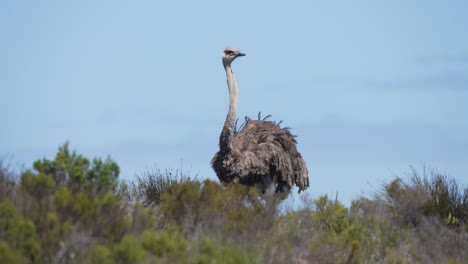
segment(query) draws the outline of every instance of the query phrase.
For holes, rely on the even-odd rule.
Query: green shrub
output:
[[[18,214],[16,207],[7,200],[0,203],[0,237],[2,241],[6,242],[13,251],[13,255],[9,257],[15,258],[17,251],[32,263],[39,263],[41,254],[40,249],[40,243],[36,233],[36,229],[33,223],[29,220],[25,219]],[[3,243],[3,251],[7,248]]]
[[[21,253],[16,250],[11,249],[9,245],[5,242],[4,241],[0,241],[0,263],[10,263],[8,264],[22,263],[26,262],[21,254]]]
[[[55,204],[59,213],[64,220],[69,220],[73,222],[86,221],[90,219],[95,216],[98,208],[97,207],[94,200],[84,193],[80,192],[73,193],[65,187],[61,187],[55,194]]]
[[[224,187],[219,184],[206,179],[203,183],[197,182],[190,182],[173,185],[165,191],[161,198],[161,202],[158,210],[161,215],[160,221],[163,223],[174,223],[179,226],[183,227],[185,231],[192,232],[195,230],[203,230],[207,232],[212,232],[220,236],[228,236],[233,240],[245,235],[249,238],[254,233],[261,229],[270,229],[276,214],[276,209],[271,209],[266,202],[259,197],[256,191],[239,185],[233,185]]]
[[[167,228],[159,232],[155,231],[147,230],[143,233],[142,241],[143,247],[157,257],[165,262],[174,262],[178,259],[182,259],[186,258],[190,256],[189,254],[187,242],[182,235],[181,235],[172,228]]]
[[[72,231],[72,225],[67,222],[61,222],[58,217],[56,213],[48,212],[47,215],[47,226],[43,236],[41,238],[41,242],[43,254],[50,260],[52,259],[55,254],[61,247],[68,238]]]
[[[52,194],[55,188],[55,182],[53,178],[49,175],[43,174],[37,174],[39,175],[34,174],[30,171],[25,171],[21,177],[21,186],[33,197],[38,200],[46,199],[51,194]]]
[[[257,263],[468,263],[468,189],[452,178],[435,172],[419,174],[413,170],[407,179],[398,178],[382,185],[380,192],[370,197],[358,197],[348,209],[336,199],[324,196],[304,201],[303,209],[278,211],[278,205],[282,198],[259,194],[256,189],[234,184],[224,186],[216,182],[208,180],[200,182],[178,172],[149,172],[128,185],[116,183],[120,168],[111,160],[89,159],[70,151],[67,143],[61,147],[53,160],[42,159],[34,163],[34,169],[18,173],[18,178],[0,162],[0,263]]]
[[[94,200],[94,204],[96,208],[96,215],[91,219],[94,233],[110,241],[119,241],[126,233],[131,223],[131,217],[127,215],[122,205],[122,201],[118,200],[112,193],[109,192],[102,197],[102,198]]]
[[[330,231],[339,234],[345,230],[349,226],[349,222],[347,218],[347,210],[338,200],[332,201],[326,196],[321,196],[320,198],[314,201],[316,207],[315,212],[312,217],[312,221],[316,223],[319,230]]]
[[[34,161],[34,169],[40,173],[51,176],[54,180],[57,186],[62,187],[67,187],[72,193],[79,192],[83,192],[95,196],[104,194],[109,191],[114,191],[118,184],[118,178],[120,170],[118,165],[108,157],[104,162],[100,158],[96,158],[91,162],[86,158],[78,154],[74,151],[70,152],[68,142],[61,146],[54,160],[49,160],[45,159]]]
[[[209,264],[224,263],[229,264],[254,263],[258,263],[255,257],[244,250],[240,249],[234,245],[225,245],[211,239],[206,238],[201,241],[197,263],[202,264]]]
[[[96,264],[112,264],[117,263],[114,259],[112,254],[112,250],[108,247],[104,245],[94,244],[92,244],[88,249],[83,259],[83,263]]]
[[[142,246],[140,241],[135,237],[131,235],[125,235],[121,241],[115,247],[113,255],[117,263],[137,263],[145,258],[147,253]]]

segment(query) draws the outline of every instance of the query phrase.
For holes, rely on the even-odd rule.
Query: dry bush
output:
[[[369,200],[363,212],[371,215],[380,217],[380,221],[385,221],[387,226],[387,235],[390,235],[388,227],[397,228],[401,230],[399,237],[394,242],[394,246],[391,251],[384,252],[386,260],[390,255],[399,260],[426,263],[438,263],[452,261],[456,263],[468,261],[468,188],[460,185],[455,179],[434,170],[427,171],[424,167],[422,175],[413,168],[406,178],[398,178],[387,184],[375,195],[373,200]]]
[[[424,167],[422,176],[413,168],[407,179],[397,178],[390,183],[385,185],[383,189],[374,198],[379,201],[390,209],[395,219],[399,221],[401,225],[409,225],[418,226],[424,217],[436,216],[443,220],[450,226],[464,226],[468,224],[468,188],[460,186],[454,178],[449,177],[434,170],[427,172]]]
[[[468,232],[465,232],[461,227],[449,227],[447,224],[436,217],[424,217],[419,226],[414,229],[408,231],[408,235],[411,237],[406,241],[407,247],[410,251],[414,261],[422,263],[446,263],[450,261],[454,263],[467,263],[468,259]]]
[[[4,160],[0,158],[0,201],[7,198],[11,198],[13,194],[17,181],[19,177]]]
[[[126,186],[125,195],[128,200],[137,201],[142,203],[146,206],[153,205],[159,205],[162,193],[171,185],[179,183],[185,183],[194,181],[198,181],[197,176],[193,177],[190,176],[190,171],[184,173],[180,170],[175,170],[175,173],[171,170],[166,170],[162,171],[158,169],[153,171],[147,170],[140,175],[136,175],[135,179]]]

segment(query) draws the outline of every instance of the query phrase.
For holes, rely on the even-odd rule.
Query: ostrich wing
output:
[[[290,190],[294,182],[299,188],[299,192],[306,189],[309,186],[307,169],[305,163],[296,147],[296,141],[293,135],[286,129],[281,128],[273,122],[267,121],[249,121],[239,133],[235,136],[233,144],[234,158],[232,165],[242,183],[251,184],[269,184],[270,182],[276,185],[276,191],[283,191]],[[265,177],[271,177],[266,180]]]

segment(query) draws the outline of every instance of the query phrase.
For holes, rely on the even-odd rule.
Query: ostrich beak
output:
[[[247,56],[246,55],[245,53],[241,53],[239,52],[237,56],[239,57],[243,56]]]

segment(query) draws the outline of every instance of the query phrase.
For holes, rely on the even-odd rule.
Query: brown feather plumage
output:
[[[223,53],[223,64],[226,72],[229,94],[229,109],[223,129],[220,136],[220,149],[211,160],[211,164],[221,182],[225,183],[234,182],[259,187],[264,193],[273,187],[276,192],[289,192],[294,184],[298,187],[300,192],[308,188],[309,184],[307,167],[301,155],[297,150],[295,138],[287,128],[281,128],[278,123],[267,120],[269,116],[262,119],[259,113],[259,120],[245,119],[245,123],[238,129],[235,121],[237,102],[237,84],[231,69],[231,64],[237,57],[246,56],[237,49],[228,48]]]
[[[289,192],[294,184],[298,187],[300,192],[308,188],[309,184],[308,173],[305,163],[301,155],[297,150],[295,136],[292,135],[288,129],[283,128],[271,121],[246,119],[246,123],[234,135],[232,142],[232,149],[221,149],[213,158],[211,162],[212,166],[221,182],[237,182],[247,185],[260,187],[264,192],[273,184],[276,192]]]

